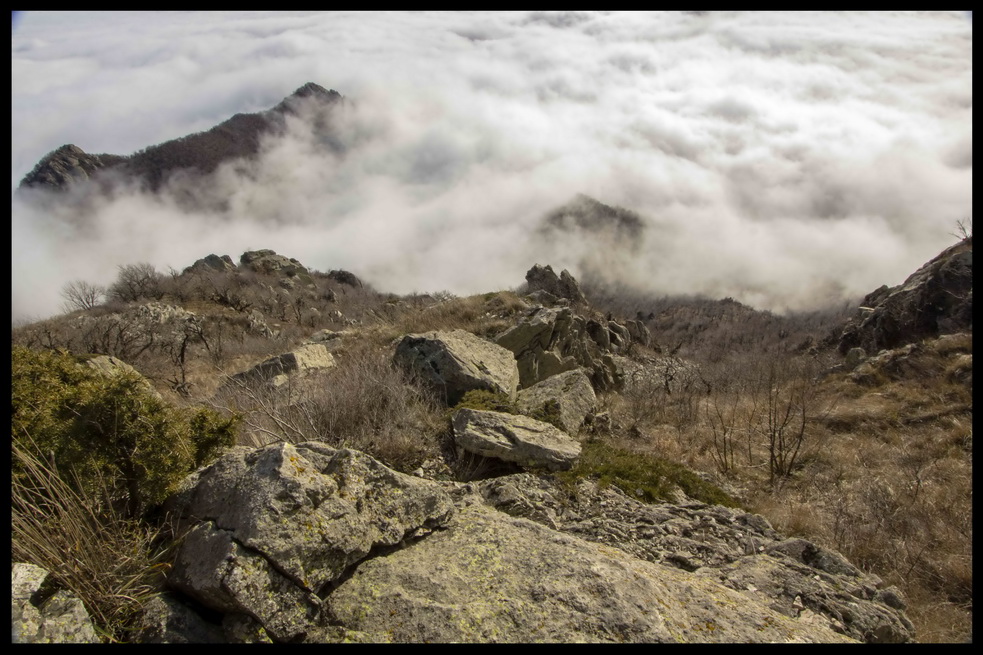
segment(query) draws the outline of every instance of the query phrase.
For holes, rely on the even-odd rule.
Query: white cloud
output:
[[[247,248],[271,248],[317,269],[346,268],[391,292],[447,289],[462,293],[516,286],[534,261],[559,267],[602,266],[624,281],[653,292],[726,294],[767,309],[804,308],[898,282],[950,243],[954,220],[972,215],[972,30],[963,13],[733,13],[713,14],[571,12],[560,14],[381,13],[133,13],[26,14],[15,28],[12,43],[12,188],[43,154],[67,142],[93,153],[124,153],[210,127],[237,113],[267,109],[308,80],[337,90],[351,101],[337,121],[348,152],[339,159],[317,145],[317,136],[299,124],[244,171],[231,167],[218,173],[206,193],[230,198],[228,211],[188,213],[169,198],[130,194],[98,204],[86,233],[71,233],[59,219],[13,202],[13,315],[44,315],[58,310],[60,286],[75,277],[108,284],[118,265],[142,261],[178,269],[211,252],[237,256]],[[580,192],[638,211],[650,224],[638,255],[569,239],[537,240],[533,233],[544,213]]]

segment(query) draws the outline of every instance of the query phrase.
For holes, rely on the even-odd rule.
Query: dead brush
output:
[[[100,493],[85,495],[63,480],[55,467],[19,445],[16,440],[12,442],[12,458],[21,465],[23,473],[12,480],[11,495],[11,561],[32,563],[49,571],[56,583],[79,597],[93,621],[99,635],[107,642],[127,641],[127,633],[147,602],[161,591],[168,566],[168,549],[161,546],[163,530],[145,522],[124,519],[112,509],[108,489],[104,484]]]

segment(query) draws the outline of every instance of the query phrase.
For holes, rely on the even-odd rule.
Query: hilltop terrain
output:
[[[777,316],[726,298],[651,296],[619,282],[600,260],[587,259],[580,279],[545,260],[516,275],[513,287],[463,297],[442,290],[401,295],[374,288],[358,270],[320,270],[272,248],[209,254],[165,274],[146,262],[120,261],[116,280],[106,287],[77,279],[64,285],[65,313],[14,328],[12,336],[12,588],[15,641],[114,641],[152,643],[493,642],[902,642],[972,640],[972,236],[969,232],[894,288],[885,286],[839,308]],[[76,202],[121,188],[180,189],[179,202],[192,206],[225,201],[203,192],[209,174],[249,161],[291,119],[310,121],[325,148],[343,150],[329,118],[342,96],[308,83],[268,112],[236,115],[218,127],[129,155],[90,155],[69,144],[43,158],[20,187],[39,202]],[[632,252],[648,227],[637,213],[580,195],[540,217],[535,234]]]
[[[62,353],[108,375],[136,375],[167,406],[214,411],[239,423],[236,437],[213,464],[168,487],[179,492],[164,504],[183,536],[164,580],[165,595],[147,595],[114,638],[156,641],[513,641],[836,641],[907,641],[920,638],[918,620],[934,622],[947,604],[945,638],[966,638],[957,609],[971,604],[971,322],[971,312],[940,315],[930,333],[919,323],[904,346],[879,353],[840,350],[886,322],[868,317],[925,297],[915,281],[957,289],[971,272],[971,237],[932,262],[856,320],[800,338],[817,319],[770,318],[731,302],[653,300],[626,317],[612,290],[605,305],[590,300],[570,274],[536,266],[518,288],[463,298],[442,294],[400,297],[376,291],[349,271],[318,272],[271,250],[204,257],[181,272],[163,276],[148,265],[123,266],[118,281],[90,306],[14,330],[15,361],[33,351]],[[760,335],[704,359],[698,353],[719,336],[780,322],[767,344]],[[98,604],[50,554],[36,563],[89,605]],[[672,316],[707,314],[714,307],[713,330],[673,323]],[[668,328],[689,336],[687,357],[661,339]],[[158,504],[140,501],[139,521],[159,522]],[[15,551],[28,561],[34,552],[15,536]],[[242,564],[227,570],[207,568],[229,557]]]

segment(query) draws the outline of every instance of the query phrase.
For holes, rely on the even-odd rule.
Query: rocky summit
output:
[[[162,187],[173,174],[183,170],[199,175],[211,173],[223,162],[256,156],[263,136],[284,129],[284,116],[297,113],[307,106],[329,108],[343,99],[337,91],[325,89],[315,83],[306,83],[267,112],[248,114],[237,114],[209,130],[148,147],[131,155],[88,154],[75,145],[67,144],[44,156],[20,184],[21,189],[42,189],[56,192],[97,180],[112,184],[122,181],[156,190]]]

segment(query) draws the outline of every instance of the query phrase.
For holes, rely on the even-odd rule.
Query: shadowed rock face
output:
[[[947,249],[916,271],[902,284],[892,288],[884,286],[865,297],[857,317],[845,326],[839,340],[839,351],[844,354],[857,347],[863,348],[867,354],[873,354],[883,349],[891,349],[923,339],[972,329],[972,236]]]

